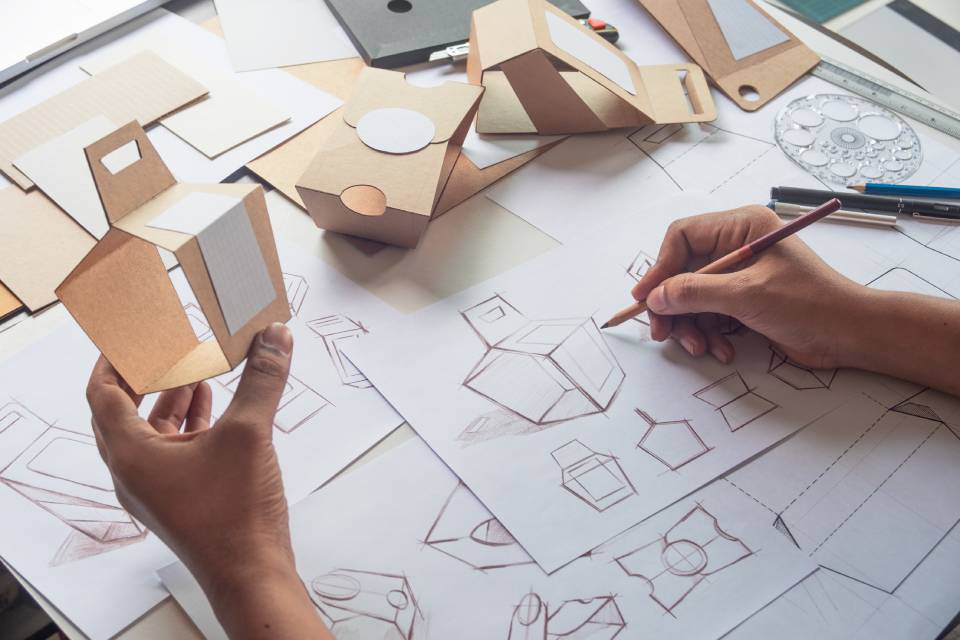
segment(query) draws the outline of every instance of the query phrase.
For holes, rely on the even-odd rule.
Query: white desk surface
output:
[[[157,640],[202,638],[186,615],[171,599],[167,599],[117,637],[126,640]],[[40,314],[9,325],[0,325],[0,360],[36,341],[70,319],[62,307],[58,305]],[[316,249],[320,232],[314,228],[307,218],[290,208],[270,211],[275,231],[278,235],[304,247]],[[216,13],[212,0],[173,0],[165,5],[168,9],[198,23],[214,17]],[[915,4],[960,30],[960,4],[954,0],[913,0]],[[789,24],[801,38],[808,38],[808,43],[820,53],[842,61],[848,56],[845,49],[811,30]],[[349,473],[351,469],[399,444],[413,435],[409,427],[403,426],[379,444],[344,472]],[[878,7],[887,4],[890,0],[869,0],[862,5],[830,21],[827,26],[838,30]],[[71,640],[86,638],[38,593],[27,584],[27,588]],[[499,208],[496,204],[480,196],[473,201],[471,206]],[[531,229],[531,242],[542,242],[541,234]],[[960,640],[960,629],[956,629],[948,636],[948,640]],[[870,69],[876,75],[886,75]]]

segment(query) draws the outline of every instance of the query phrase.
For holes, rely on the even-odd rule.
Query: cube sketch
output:
[[[736,431],[778,408],[776,404],[756,393],[748,387],[740,372],[734,372],[694,393],[694,397],[716,408],[720,413],[731,431]]]
[[[458,435],[457,440],[466,446],[508,435],[520,435],[538,432],[554,425],[537,425],[511,411],[500,408],[491,411],[483,414],[471,420],[463,431]]]
[[[496,295],[462,312],[462,316],[482,340],[487,351],[462,384],[494,403],[517,414],[538,425],[555,423],[604,412],[608,409],[626,376],[591,318],[530,320],[500,296]]]
[[[416,627],[423,624],[423,617],[407,578],[402,575],[347,569],[337,569],[329,573],[315,578],[310,582],[315,602],[333,635],[343,638],[376,638],[380,640],[413,640]]]
[[[724,531],[716,518],[699,503],[669,529],[663,536],[616,558],[616,562],[627,575],[639,578],[647,582],[651,588],[650,597],[667,612],[672,614],[674,609],[705,579],[752,555],[752,550],[738,538]]]
[[[534,562],[501,523],[488,512],[463,483],[458,483],[442,507],[426,535],[424,544],[480,571],[529,564]]]
[[[290,373],[274,419],[274,427],[285,433],[290,433],[312,421],[322,411],[333,404],[292,374]],[[237,372],[231,372],[214,380],[216,387],[228,392],[231,396],[235,393],[243,373]]]
[[[367,379],[342,352],[343,343],[361,338],[368,333],[367,329],[360,323],[342,315],[329,315],[309,321],[306,325],[322,339],[332,363],[344,385],[350,386],[358,389],[367,389],[373,386]]]
[[[837,374],[837,369],[824,370],[808,368],[796,363],[771,345],[770,347],[771,355],[768,367],[768,373],[789,386],[798,391],[830,388]]]
[[[636,414],[647,424],[647,429],[637,446],[672,470],[676,470],[705,454],[711,450],[704,442],[688,420],[681,420],[658,422],[641,409],[635,409]]]
[[[634,495],[636,490],[620,465],[616,457],[594,451],[576,439],[553,451],[551,455],[562,470],[561,483],[563,488],[597,511],[601,512]]]
[[[298,315],[309,289],[309,285],[303,276],[283,272],[282,274],[290,310],[292,315]]]
[[[651,257],[641,250],[635,257],[627,269],[627,272],[630,277],[636,281],[639,282],[651,267],[656,263],[656,259]]]
[[[591,598],[566,600],[554,610],[536,593],[531,591],[523,596],[514,608],[508,633],[507,640],[559,640],[563,639],[578,640],[611,640],[617,637],[627,626],[614,596],[600,596]]]
[[[19,403],[11,402],[0,409],[0,482],[57,519],[72,530],[51,561],[51,565],[58,565],[105,552],[143,540],[148,531],[121,507],[116,497],[111,476],[100,457],[93,437],[53,426]]]

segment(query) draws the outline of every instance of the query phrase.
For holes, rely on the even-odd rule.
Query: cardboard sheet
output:
[[[5,286],[0,281],[0,319],[3,319],[23,308],[23,303]]]
[[[84,151],[85,147],[100,139],[116,129],[118,125],[101,115],[83,123],[67,132],[51,139],[14,159],[14,165],[65,211],[90,234],[98,240],[108,232],[109,224],[92,177]]]
[[[480,640],[505,637],[511,640],[577,638],[605,639],[639,637],[714,640],[812,571],[814,566],[768,525],[768,514],[736,489],[721,483],[696,493],[549,577],[538,568],[517,542],[421,440],[414,438],[339,479],[291,509],[291,534],[299,573],[322,617],[338,638],[361,637],[351,631],[363,629],[362,637]],[[200,590],[182,565],[161,569],[160,577],[208,639],[226,639]],[[670,549],[660,558],[664,540],[672,542],[682,534],[688,537],[672,550],[704,553],[701,576],[695,559],[680,578],[668,573]],[[353,584],[360,593],[351,597],[335,587]],[[407,606],[397,610],[389,605],[402,595]]]
[[[325,2],[316,2],[312,0],[273,0],[269,2],[254,0],[216,0],[216,6],[235,70],[242,71],[278,67],[355,57],[357,52]]]
[[[12,165],[14,159],[37,146],[67,132],[86,121],[101,115],[115,123],[124,123],[135,120],[145,126],[207,94],[206,87],[153,54],[142,52],[129,57],[122,56],[103,69],[103,73],[75,85],[0,124],[0,170],[25,190],[34,184]]]
[[[14,185],[0,190],[0,256],[0,279],[23,303],[30,311],[37,311],[56,301],[55,289],[95,244],[95,239],[39,191],[25,193]]]

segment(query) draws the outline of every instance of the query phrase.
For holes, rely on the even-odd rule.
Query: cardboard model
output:
[[[471,85],[449,82],[438,87],[424,88],[409,85],[402,73],[366,68],[360,75],[353,93],[310,166],[296,185],[305,206],[319,228],[412,248],[417,244],[434,212],[460,153],[462,144],[477,109],[483,88]]]
[[[704,122],[717,118],[703,71],[694,64],[639,66],[612,44],[544,0],[500,0],[473,12],[467,73],[471,82],[486,87],[478,118],[477,131],[481,133],[515,133],[572,134],[659,123]]]
[[[136,393],[149,393],[196,382],[229,371],[243,360],[256,333],[272,322],[289,320],[290,312],[262,187],[239,184],[195,185],[177,183],[136,121],[130,123],[84,149],[111,228],[56,290],[58,296],[73,317]],[[174,252],[214,337],[200,342],[163,264],[158,247]],[[105,160],[108,155],[135,144],[138,158],[123,168]]]
[[[819,63],[821,58],[751,0],[639,0],[642,5],[695,62],[701,65],[715,85],[741,108],[747,111],[757,110],[775,97]]]

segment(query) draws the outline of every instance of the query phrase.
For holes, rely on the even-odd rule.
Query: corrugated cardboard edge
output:
[[[25,308],[22,302],[0,281],[0,320],[3,320]]]

